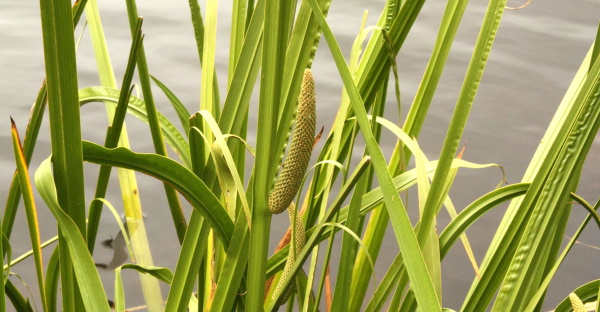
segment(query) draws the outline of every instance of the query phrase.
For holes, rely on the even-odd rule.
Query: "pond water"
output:
[[[600,4],[593,0],[567,1],[534,1],[525,9],[505,12],[463,139],[466,146],[465,159],[480,163],[503,164],[509,184],[519,181],[562,97],[594,38],[600,12]],[[24,135],[29,110],[44,76],[39,10],[37,2],[3,0],[0,11],[0,99],[0,116],[4,122],[0,136],[0,202],[5,202],[14,167],[10,137],[9,114],[13,117]],[[184,1],[174,2],[146,1],[139,4],[139,13],[144,16],[145,45],[151,73],[169,86],[193,112],[199,107],[200,72],[187,5]],[[437,159],[487,3],[474,1],[468,7],[419,142],[429,159]],[[398,64],[403,105],[401,114],[407,112],[430,54],[445,6],[440,0],[426,3],[398,58]],[[178,251],[177,239],[169,221],[170,217],[160,182],[138,174],[141,195],[155,265],[174,267]],[[577,244],[551,284],[544,309],[551,309],[573,289],[600,276],[597,266],[600,250]],[[338,105],[342,83],[323,39],[313,67],[317,85],[318,125],[329,129],[336,110],[327,108],[328,103]],[[346,56],[358,30],[364,9],[370,10],[368,26],[374,24],[384,1],[333,1],[329,20]],[[121,80],[127,59],[130,37],[123,1],[107,0],[99,3],[117,80]],[[444,306],[458,310],[474,275],[462,248],[452,250],[444,262]],[[458,210],[478,197],[493,189],[502,178],[499,169],[461,171],[450,193]],[[578,193],[592,203],[600,193],[600,145],[597,139],[589,154]],[[480,262],[504,211],[500,208],[489,213],[468,232],[477,258]],[[82,109],[83,134],[85,139],[102,143],[106,121],[103,105],[91,104]],[[217,70],[223,95],[226,76],[230,3],[220,4]],[[89,37],[84,33],[78,52],[79,87],[98,85]],[[132,148],[137,151],[153,151],[146,126],[133,118],[128,119]],[[24,214],[20,214],[13,232],[12,246],[15,257],[30,249]],[[377,280],[381,279],[397,251],[397,243],[389,230],[376,273]],[[48,123],[44,123],[32,163],[32,172],[49,154]],[[143,303],[135,274],[126,273],[128,307]],[[100,228],[99,240],[111,238],[117,231],[117,225],[106,209]],[[43,240],[53,236],[56,228],[47,209],[39,209]],[[27,261],[12,270],[22,275],[36,298],[34,274],[30,270],[32,262]],[[92,197],[97,167],[86,163],[88,201]],[[157,106],[170,118],[176,118],[166,99],[156,87]],[[591,225],[579,240],[600,247],[597,231]],[[575,208],[568,233],[572,233],[584,215],[583,209]],[[109,262],[112,256],[110,251],[98,246],[95,257],[97,262]],[[103,270],[102,275],[109,297],[112,293],[113,272]],[[390,136],[384,136],[382,147],[388,155],[396,141]],[[398,121],[394,103],[390,100],[387,114],[391,120]],[[113,183],[110,189],[114,194],[107,198],[118,207],[117,185]],[[446,214],[441,212],[440,227],[448,223]],[[281,235],[285,228],[273,228],[273,235]],[[521,2],[509,1],[510,6],[520,6]]]

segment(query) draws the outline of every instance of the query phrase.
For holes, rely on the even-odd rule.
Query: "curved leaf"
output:
[[[596,209],[600,206],[600,201],[593,207],[582,198],[573,193],[570,194],[572,198],[583,206],[589,211],[594,211],[583,220],[578,229],[574,232],[566,246],[563,249],[562,253],[556,259],[552,267],[548,271],[538,289],[534,295],[530,300],[528,305],[524,312],[528,312],[535,311],[535,309],[538,305],[539,301],[545,296],[548,286],[566,257],[569,253],[581,234],[587,226],[590,220],[597,217]],[[599,311],[598,306],[595,311]]]
[[[11,118],[13,146],[17,169],[18,178],[21,188],[22,194],[27,220],[31,243],[34,257],[35,267],[41,299],[42,307],[43,311],[48,311],[45,293],[43,267],[43,260],[38,218],[37,209],[35,202],[26,159],[15,123]]]
[[[221,172],[221,175],[225,181],[226,184],[236,191],[239,196],[248,224],[249,229],[250,227],[250,216],[251,218],[250,206],[244,189],[243,182],[238,174],[237,175],[238,170],[232,154],[219,127],[217,122],[208,111],[202,110],[199,113],[212,132],[214,139],[211,152],[213,156],[217,170]],[[235,207],[235,193],[232,198],[233,203],[231,207]],[[227,193],[229,193],[230,189],[227,189]]]
[[[146,266],[134,264],[125,264],[115,269],[115,301],[114,299],[115,307],[115,311],[120,312],[125,310],[125,298],[122,279],[121,269],[132,269],[137,271],[141,273],[148,274],[168,284],[171,284],[173,277],[173,273],[167,268],[150,266]]]
[[[196,209],[205,217],[225,247],[228,246],[232,235],[234,226],[232,221],[219,201],[203,182],[194,174],[182,165],[173,160],[166,157],[155,154],[142,154],[133,152],[125,148],[108,149],[90,142],[83,141],[84,160],[95,163],[125,168],[138,171],[153,176],[167,183],[182,194],[192,205]]]
[[[361,206],[360,215],[364,216],[380,204],[383,200],[381,189],[377,187],[363,196]],[[397,191],[401,192],[405,191],[416,183],[417,177],[416,169],[412,169],[398,176],[393,179],[394,185]],[[286,246],[269,259],[268,266],[267,275],[270,276],[274,274],[282,267],[285,262],[288,247]],[[459,159],[455,159],[451,167],[457,167],[474,169],[483,168],[496,165],[492,164],[486,164],[482,165],[473,163]],[[340,209],[337,221],[342,224],[346,221],[348,213],[348,205]],[[428,174],[433,174],[437,165],[437,161],[432,161],[426,164],[426,169]],[[318,243],[327,238],[329,234],[329,230],[325,230],[315,242]],[[306,231],[306,236],[309,237],[318,229],[318,225]],[[457,233],[458,237],[462,233]],[[442,244],[440,236],[440,245]]]
[[[77,226],[69,216],[59,207],[51,166],[50,158],[47,158],[40,166],[36,172],[35,177],[35,185],[57,221],[62,234],[65,238],[71,259],[77,282],[86,311],[110,311],[107,298],[104,289],[92,258],[88,251],[86,243]]]
[[[152,79],[161,89],[165,94],[170,101],[177,114],[185,133],[188,133],[190,129],[188,120],[191,116],[191,114],[175,94],[165,85],[154,76],[150,75]]]
[[[596,300],[598,297],[598,291],[600,284],[600,280],[594,280],[579,287],[573,291],[583,302],[588,302]],[[572,310],[571,302],[567,296],[556,308],[553,312],[568,312]]]
[[[464,231],[482,215],[494,207],[503,202],[525,194],[529,188],[530,183],[519,183],[500,188],[488,193],[476,200],[468,206],[454,219],[449,224],[440,235],[440,253],[442,259],[457,238],[464,233]]]
[[[125,244],[129,253],[129,256],[131,260],[132,263],[136,262],[134,254],[127,230],[126,231],[125,225],[122,221],[117,211],[111,203],[107,200],[103,198],[96,198],[91,201],[99,201],[108,207],[112,214],[119,227],[121,234],[122,235],[125,242]],[[113,248],[114,250],[114,245]]]
[[[455,218],[450,223],[444,230],[439,237],[440,255],[442,261],[446,254],[460,236],[464,234],[464,231],[476,221],[484,214],[499,204],[503,202],[522,195],[527,191],[530,185],[529,183],[521,183],[507,186],[493,191],[483,196],[476,200],[467,207]],[[374,308],[380,310],[390,292],[396,287],[401,274],[405,270],[402,259],[399,255],[393,263],[378,287],[367,308]],[[414,296],[412,296],[410,300],[414,300]]]
[[[177,129],[164,115],[158,113],[158,120],[166,141],[179,156],[186,167],[191,168],[191,162],[190,158],[189,145],[182,134]],[[90,87],[79,90],[79,96],[80,104],[83,105],[92,102],[110,102],[117,103],[119,98],[120,90],[107,87]],[[148,124],[148,119],[144,101],[136,96],[131,96],[129,100],[128,112],[139,119]]]

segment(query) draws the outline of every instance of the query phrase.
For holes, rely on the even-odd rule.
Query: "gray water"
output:
[[[509,184],[519,181],[562,97],[594,38],[600,12],[598,0],[534,1],[527,9],[505,12],[463,139],[466,148],[465,159],[480,163],[503,164]],[[5,122],[0,134],[0,202],[5,202],[14,169],[8,116],[15,118],[23,137],[30,107],[44,78],[42,46],[38,3],[28,1],[3,0],[0,6],[0,120]],[[186,2],[143,1],[139,3],[139,11],[144,17],[145,46],[151,73],[171,88],[192,112],[199,107],[200,71]],[[467,10],[419,141],[427,156],[437,159],[487,3],[473,1]],[[427,2],[398,57],[398,63],[404,116],[414,95],[430,53],[444,8],[443,1]],[[173,268],[178,254],[178,245],[160,183],[144,175],[138,175],[141,196],[155,265]],[[597,266],[600,251],[577,244],[556,276],[547,296],[545,308],[550,310],[573,289],[600,276]],[[336,110],[326,108],[327,104],[338,105],[342,83],[323,39],[313,67],[319,101],[318,124],[329,129]],[[333,1],[329,20],[346,56],[358,30],[364,9],[370,10],[368,26],[374,24],[383,1],[354,1]],[[99,2],[110,51],[117,78],[120,82],[126,64],[130,40],[124,3],[112,0]],[[459,247],[453,249],[444,261],[444,306],[458,310],[474,275],[463,249]],[[460,210],[475,199],[493,189],[502,178],[498,169],[461,170],[451,192],[455,206]],[[478,262],[482,258],[505,210],[498,208],[482,218],[468,231]],[[600,170],[596,164],[600,161],[600,145],[597,138],[589,154],[578,193],[592,203],[600,193]],[[83,134],[85,139],[102,143],[106,124],[104,105],[90,104],[82,109]],[[221,88],[226,85],[229,4],[221,2],[220,6],[217,65]],[[79,87],[99,85],[88,35],[84,34],[78,52]],[[132,148],[137,151],[152,152],[151,141],[146,126],[133,118],[128,119]],[[12,238],[13,256],[30,250],[24,214],[19,214]],[[387,236],[376,274],[378,281],[397,252],[397,244],[390,230]],[[31,167],[32,173],[49,153],[48,123],[44,123]],[[143,304],[136,274],[125,272],[128,306]],[[55,235],[54,219],[39,200],[43,240]],[[31,260],[11,269],[22,276],[36,298],[37,294]],[[111,238],[119,228],[106,210],[99,231],[99,240]],[[86,164],[88,200],[92,197],[97,171],[96,165]],[[597,230],[591,225],[580,238],[580,242],[600,246]],[[169,118],[176,118],[164,96],[155,88],[156,104]],[[573,233],[585,213],[576,206],[567,233]],[[98,246],[94,260],[107,263],[112,257],[111,251]],[[112,297],[113,273],[105,270],[101,274],[109,297]],[[118,186],[112,183],[109,200],[119,208]],[[383,150],[389,154],[396,140],[384,135]],[[390,100],[387,115],[392,121],[398,121],[394,103]],[[446,214],[442,212],[439,226],[447,224]],[[278,236],[285,230],[283,226],[272,230]],[[510,6],[519,6],[522,2],[510,1]]]

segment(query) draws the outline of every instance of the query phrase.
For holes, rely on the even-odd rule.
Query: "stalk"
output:
[[[154,99],[152,94],[148,67],[145,54],[144,46],[142,44],[137,62],[139,77],[147,113],[154,146],[156,153],[163,156],[168,156],[167,152],[159,125],[156,108],[154,103]],[[169,186],[165,184],[164,187],[173,221],[180,243],[183,241],[187,225],[177,193]],[[133,38],[136,23],[138,16],[135,0],[127,0],[126,2],[130,27]],[[141,217],[141,212],[138,216]]]
[[[266,277],[266,262],[268,250],[271,216],[268,206],[268,195],[274,174],[275,169],[273,165],[274,157],[273,144],[277,127],[282,71],[285,51],[284,47],[287,42],[283,40],[280,26],[285,15],[282,9],[286,6],[279,0],[265,2],[263,61],[261,77],[260,94],[258,113],[258,122],[254,186],[253,193],[252,216],[250,238],[250,248],[253,254],[249,259],[248,266],[248,273],[246,307],[247,311],[262,311]]]
[[[153,265],[142,216],[141,215],[142,210],[137,183],[134,172],[119,167],[118,171],[124,210],[127,217],[127,224],[138,264],[151,266]],[[86,13],[89,24],[101,82],[104,86],[116,88],[116,83],[98,11],[96,0],[91,0],[86,9]],[[162,300],[158,282],[149,275],[140,272],[141,286],[150,311],[156,311],[162,307]],[[129,148],[129,143],[124,121],[124,110],[118,118],[115,114],[115,106],[106,102],[106,107],[109,123],[113,124],[113,119],[121,125],[111,129],[119,138],[116,145]],[[133,41],[140,40],[133,43],[137,45],[132,50],[125,78],[123,82],[121,93],[126,93],[124,99],[128,99],[130,94],[126,91],[130,86],[138,50],[141,43],[140,34],[141,30],[136,28],[136,35]],[[88,248],[93,251],[102,203],[95,200],[90,207],[90,234],[88,238]],[[101,166],[96,193],[96,197],[104,197],[111,167],[107,166]],[[117,140],[112,137],[107,137],[107,147],[114,147]],[[131,216],[136,217],[132,221]],[[123,99],[122,95],[119,102]]]
[[[406,133],[412,137],[418,138],[440,78],[444,68],[459,25],[461,21],[468,0],[459,0],[461,1],[448,2],[433,51],[403,127]],[[364,238],[364,243],[369,249],[371,256],[377,258],[385,232],[390,217],[382,206],[374,210],[369,220]],[[353,273],[358,277],[357,282],[352,285],[351,308],[356,309],[360,307],[367,289],[367,284],[360,282],[372,274],[370,266],[366,265],[367,258],[365,250],[360,249],[358,253],[357,260]],[[395,176],[403,172],[407,165],[410,158],[410,150],[406,148],[399,142],[395,148],[388,168]]]
[[[114,71],[110,59],[97,5],[97,0],[89,0],[88,4],[85,9],[86,17],[94,49],[101,85],[106,87],[117,88],[117,83],[114,75]],[[132,209],[141,211],[141,205],[135,172],[126,169],[118,168],[117,171],[120,184],[121,194],[124,210]],[[98,201],[94,201],[91,205],[90,210],[90,216],[88,236],[88,248],[92,253],[94,249],[98,220],[93,220],[96,214],[92,211],[102,209],[102,202]],[[117,146],[121,147],[130,148],[127,130],[125,122],[123,122],[121,133]],[[115,105],[109,102],[105,102],[106,111],[109,124],[113,124],[113,119],[115,112]],[[104,197],[104,195],[100,196],[97,191],[96,197]],[[90,229],[93,225],[96,229]]]
[[[167,155],[161,132],[158,123],[157,114],[150,86],[150,81],[143,43],[142,43],[137,60],[138,71],[144,97],[148,119],[156,153],[165,156]],[[139,264],[153,266],[153,262],[151,252],[148,241],[141,207],[123,207],[129,209],[125,210],[127,224],[130,234],[130,238],[135,255]],[[142,288],[145,300],[148,306],[149,311],[163,311],[164,307],[162,295],[158,281],[152,277],[146,274],[141,274],[140,278],[142,282]],[[164,186],[172,216],[180,241],[182,241],[183,233],[179,232],[186,227],[182,209],[176,191],[166,184]],[[135,27],[138,16],[136,4],[134,0],[126,1],[129,21],[132,37],[135,37]]]
[[[53,169],[59,205],[75,223],[78,229],[85,238],[86,233],[85,222],[85,198],[83,172],[77,76],[75,51],[73,15],[71,8],[70,1],[63,0],[40,1],[41,17],[46,75],[47,79],[51,143],[53,158]],[[68,311],[82,311],[84,308],[81,300],[77,300],[77,282],[74,276],[70,254],[64,237],[59,229],[60,262],[63,302],[63,308]]]
[[[399,246],[403,252],[403,256],[406,260],[407,271],[411,280],[411,285],[414,289],[417,301],[422,308],[432,311],[442,311],[426,267],[424,260],[405,208],[399,198],[387,168],[384,156],[376,141],[367,118],[364,102],[354,82],[340,49],[330,28],[321,12],[316,0],[310,0],[311,6],[318,20],[331,51],[350,98],[353,109],[368,152],[372,158],[373,167],[381,187],[385,202]]]
[[[30,119],[26,131],[23,144],[23,148],[27,165],[29,165],[35,146],[46,106],[47,100],[47,82],[44,80],[37,95],[36,100],[31,110]],[[2,221],[2,229],[7,238],[10,238],[18,204],[20,200],[21,191],[19,183],[16,183],[16,173],[12,181],[4,214]],[[75,3],[72,8],[73,14],[73,24],[77,25],[84,8],[88,0],[82,0]]]

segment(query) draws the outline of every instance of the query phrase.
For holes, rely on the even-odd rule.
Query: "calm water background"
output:
[[[519,181],[562,97],[594,38],[600,12],[598,0],[534,1],[527,9],[505,12],[463,139],[467,147],[464,159],[481,163],[497,163],[504,166],[509,184]],[[43,58],[38,4],[34,1],[3,0],[0,6],[0,125],[0,191],[0,202],[5,202],[14,167],[10,137],[9,114],[15,119],[23,136],[31,106],[44,76]],[[193,112],[199,108],[200,71],[186,2],[142,1],[138,10],[144,17],[145,45],[151,73],[168,85]],[[438,156],[487,3],[473,0],[466,12],[419,141],[428,157],[435,160]],[[430,54],[445,6],[442,0],[427,2],[398,57],[403,117],[407,112]],[[160,182],[139,174],[140,191],[155,265],[174,268],[178,247]],[[598,266],[600,251],[577,244],[558,273],[548,293],[545,307],[550,310],[573,289],[584,283],[600,277]],[[368,24],[373,26],[384,1],[333,1],[328,19],[346,56],[357,32],[365,9],[370,11]],[[314,64],[318,98],[318,124],[329,128],[334,117],[335,107],[339,101],[342,83],[323,39]],[[110,51],[118,82],[122,79],[130,44],[130,35],[123,1],[101,1],[100,7]],[[443,263],[444,280],[444,306],[458,310],[474,275],[461,246],[452,250]],[[451,192],[456,208],[461,209],[478,197],[493,189],[502,177],[498,169],[461,171]],[[600,194],[600,143],[597,138],[589,154],[578,193],[592,203]],[[499,207],[481,219],[468,233],[479,262],[482,258],[505,210]],[[84,139],[102,142],[107,124],[103,104],[89,104],[81,110]],[[220,3],[217,68],[223,98],[226,79],[230,3]],[[84,32],[78,52],[79,87],[99,85],[89,38]],[[151,140],[146,125],[128,116],[129,131],[133,150],[152,152]],[[24,214],[19,214],[12,238],[13,257],[30,249]],[[397,243],[389,230],[375,277],[380,281],[397,251]],[[49,153],[48,124],[44,122],[32,164],[32,172]],[[143,303],[136,274],[126,273],[128,307]],[[55,235],[55,226],[50,214],[39,201],[43,240]],[[31,260],[12,268],[23,277],[37,298]],[[108,239],[116,233],[117,225],[106,210],[100,228],[99,239]],[[86,164],[88,201],[92,196],[97,172],[96,165]],[[169,117],[176,118],[166,99],[156,87],[154,93],[160,110]],[[600,245],[597,229],[590,225],[580,240],[588,244]],[[584,216],[583,209],[575,207],[568,233],[572,233]],[[101,274],[109,296],[112,297],[113,273],[106,271]],[[112,256],[109,250],[97,247],[96,262],[108,262]],[[398,112],[393,101],[388,102],[387,118],[398,122]],[[384,136],[382,147],[389,156],[395,142],[394,137]],[[113,182],[109,200],[119,207],[118,186]],[[449,220],[442,211],[439,222],[442,228]],[[273,235],[279,236],[286,228],[273,228]],[[255,122],[256,110],[251,110],[251,117]],[[519,6],[521,2],[508,2],[513,6]],[[272,223],[285,225],[288,221]]]

